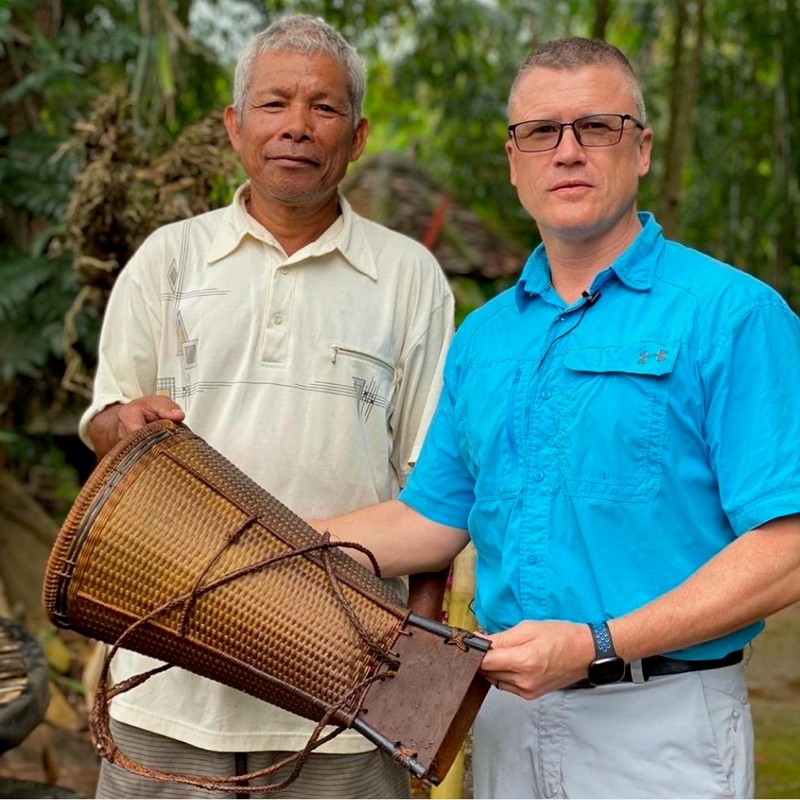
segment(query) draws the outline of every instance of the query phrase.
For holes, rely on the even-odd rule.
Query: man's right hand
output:
[[[183,421],[185,413],[177,404],[168,397],[159,395],[147,395],[125,404],[119,403],[109,406],[93,417],[89,425],[89,435],[98,458],[102,458],[113,446],[127,435],[156,420],[165,419],[178,423]]]

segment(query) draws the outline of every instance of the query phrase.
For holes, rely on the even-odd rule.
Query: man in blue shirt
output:
[[[752,727],[743,667],[743,649],[763,627],[763,619],[800,598],[800,321],[776,292],[745,273],[664,238],[655,218],[636,209],[637,182],[649,171],[652,138],[639,85],[624,54],[604,42],[568,38],[544,45],[528,57],[510,90],[507,156],[521,203],[538,225],[543,244],[530,256],[517,285],[472,314],[460,328],[449,351],[442,396],[419,460],[400,499],[315,525],[345,540],[359,539],[375,553],[385,575],[439,569],[471,540],[477,551],[475,612],[494,645],[483,661],[483,672],[494,684],[474,725],[475,797],[745,797],[753,795]]]

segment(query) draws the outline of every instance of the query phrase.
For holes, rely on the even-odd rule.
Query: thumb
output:
[[[532,621],[523,621],[508,629],[491,635],[486,636],[492,643],[493,648],[505,648],[514,647],[526,643],[536,636],[537,623]]]

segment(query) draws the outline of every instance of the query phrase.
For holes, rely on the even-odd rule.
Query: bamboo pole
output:
[[[452,578],[449,596],[448,611],[448,625],[474,632],[477,624],[471,609],[475,586],[475,553],[473,545],[469,543],[454,560],[452,570]],[[444,800],[448,798],[462,798],[464,794],[464,779],[466,755],[466,741],[462,746],[448,773],[438,786],[431,788],[430,797],[434,800]]]

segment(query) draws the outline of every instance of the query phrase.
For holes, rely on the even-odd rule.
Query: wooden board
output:
[[[394,678],[376,682],[367,693],[359,718],[378,731],[404,753],[410,753],[425,771],[420,776],[434,784],[439,783],[451,766],[467,734],[490,685],[478,672],[485,650],[471,647],[463,650],[443,637],[424,629],[408,626],[392,648],[399,656],[400,666]]]

